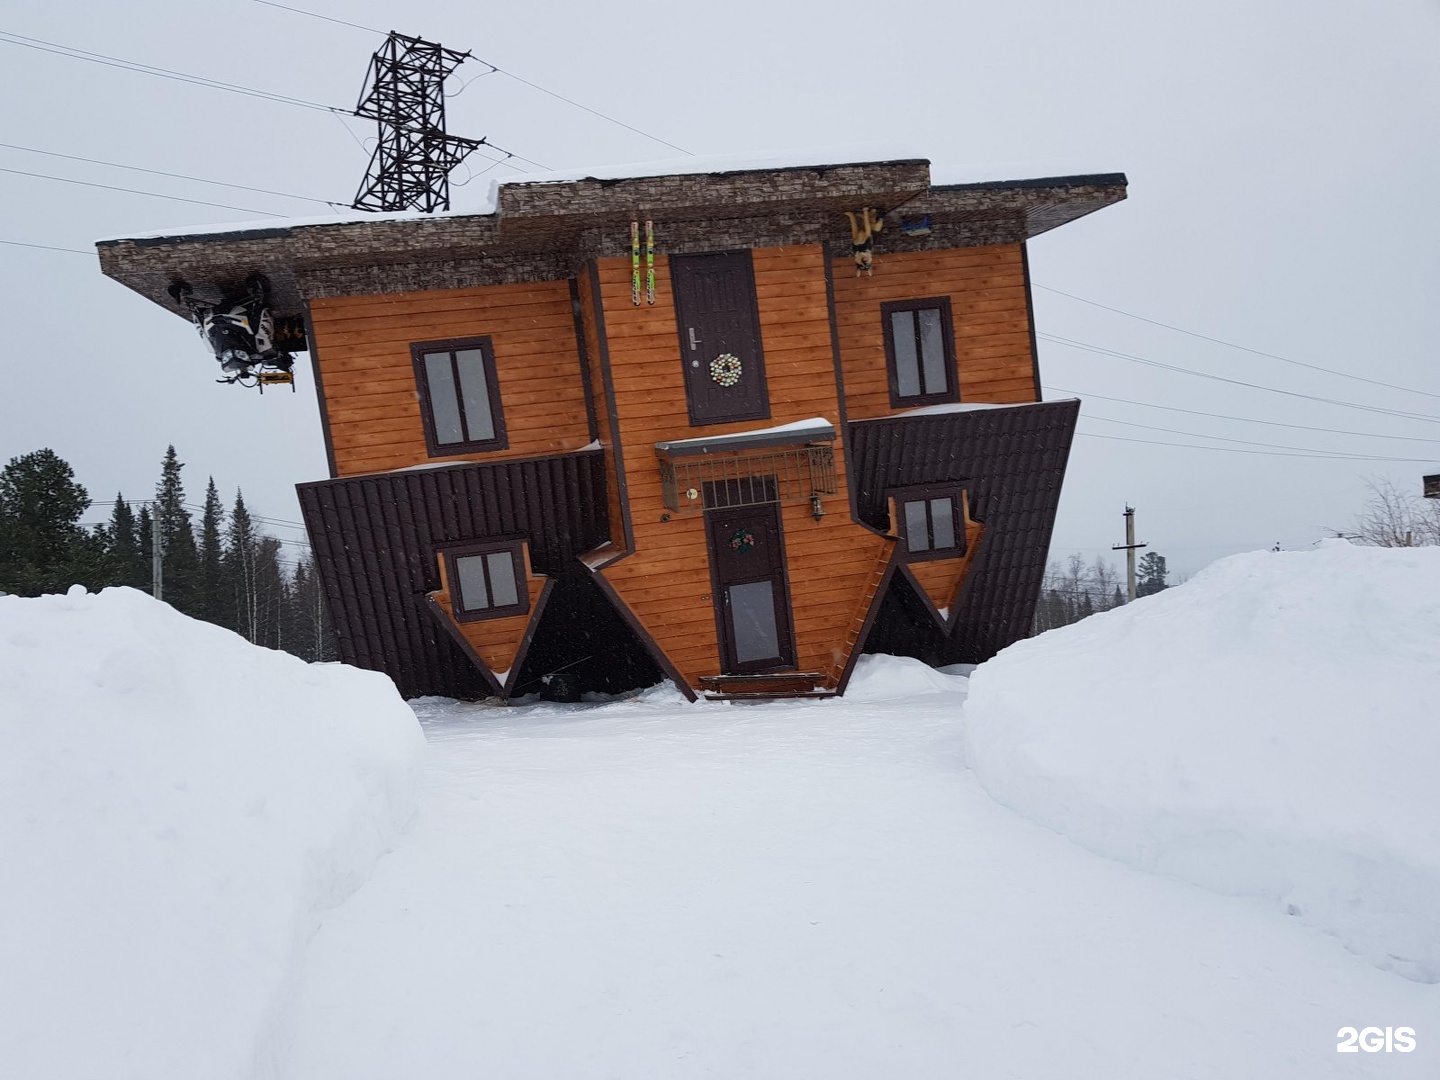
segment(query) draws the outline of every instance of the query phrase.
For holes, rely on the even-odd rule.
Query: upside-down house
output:
[[[564,669],[590,689],[614,691],[667,677],[689,696],[841,694],[861,651],[903,652],[937,664],[982,661],[1030,631],[1079,403],[1041,400],[1026,245],[1030,238],[1125,197],[1119,173],[932,186],[926,160],[505,181],[482,212],[390,215],[100,243],[103,272],[180,315],[172,284],[218,295],[256,273],[267,279],[275,317],[309,353],[331,475],[298,488],[343,661],[389,673],[405,695],[515,696],[539,689],[541,677]]]

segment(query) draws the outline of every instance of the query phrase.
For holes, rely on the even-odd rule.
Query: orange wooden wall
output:
[[[768,419],[691,427],[688,422],[680,347],[666,259],[657,259],[657,303],[635,307],[630,300],[630,261],[610,258],[598,263],[619,424],[624,448],[636,553],[601,571],[691,684],[720,670],[704,521],[700,513],[677,514],[665,509],[654,442],[748,430],[821,416],[838,425],[838,404],[828,318],[822,249],[818,245],[755,250],[753,262],[771,414]],[[835,674],[848,652],[846,635],[855,627],[857,599],[871,585],[878,557],[893,543],[850,521],[843,459],[836,445],[840,493],[825,499],[826,516],[816,523],[808,503],[784,503],[781,513],[800,670]]]
[[[319,298],[309,303],[337,476],[390,470],[429,462],[475,460],[476,454],[431,459],[426,447],[410,345],[415,342],[486,336],[492,341],[509,447],[483,455],[489,459],[550,454],[578,449],[590,441],[568,282],[559,281],[390,295]]]
[[[315,299],[310,309],[338,476],[430,463],[542,455],[577,450],[590,441],[581,360],[567,281],[390,295]],[[690,427],[667,259],[657,258],[657,304],[632,305],[629,259],[598,261],[599,298],[587,273],[579,281],[587,358],[601,442],[610,450],[621,439],[636,553],[601,571],[691,684],[720,670],[703,515],[664,508],[654,442],[758,428],[821,416],[838,425],[839,415],[821,246],[756,249],[753,260],[771,416],[767,419]],[[834,259],[835,306],[850,419],[893,413],[888,396],[880,303],[948,294],[951,299],[961,401],[1003,403],[1037,400],[1021,246],[1004,246],[886,255],[877,260],[874,277],[856,279],[849,258]],[[825,499],[826,517],[814,522],[808,503],[786,503],[782,515],[799,669],[838,675],[894,543],[850,521],[843,454],[836,443],[839,494]],[[492,340],[509,446],[506,450],[444,458],[428,457],[409,345],[416,342],[480,336]],[[513,628],[469,623],[466,638],[498,665],[523,630],[523,617]],[[618,430],[611,430],[602,373],[596,299],[604,319]],[[608,455],[612,544],[624,544],[614,453]]]
[[[1022,247],[1010,245],[877,255],[873,276],[856,278],[848,256],[833,260],[837,317],[849,419],[868,419],[893,413],[889,397],[880,306],[882,302],[941,296],[950,297],[961,402],[1013,403],[1039,400],[1029,327]]]

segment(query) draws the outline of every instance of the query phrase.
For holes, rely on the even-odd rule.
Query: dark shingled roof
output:
[[[606,542],[608,535],[606,487],[603,452],[599,450],[558,456],[383,473],[298,485],[302,509],[335,627],[341,661],[390,674],[405,697],[433,694],[465,698],[485,697],[490,691],[483,678],[425,609],[425,594],[440,587],[433,548],[449,541],[522,536],[528,539],[535,572],[558,577],[574,564],[574,556]]]
[[[887,494],[895,488],[945,481],[965,481],[969,489],[972,515],[986,529],[958,601],[947,636],[925,658],[937,663],[981,663],[1006,646],[1029,635],[1043,578],[1063,478],[1080,406],[1076,400],[1054,402],[852,422],[849,429],[851,452],[850,469],[859,519],[879,529],[888,527]]]

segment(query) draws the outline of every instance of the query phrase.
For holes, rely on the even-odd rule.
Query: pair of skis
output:
[[[655,279],[654,258],[655,250],[653,221],[645,220],[645,298],[648,305],[655,305]],[[641,251],[639,221],[631,221],[632,282],[632,305],[640,306],[641,288],[640,255]]]

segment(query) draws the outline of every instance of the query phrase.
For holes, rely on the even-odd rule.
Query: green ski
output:
[[[631,226],[632,283],[632,303],[635,307],[640,305],[640,250],[639,227],[638,221],[632,221]]]
[[[645,223],[646,255],[646,300],[649,305],[655,305],[655,250],[653,221],[647,219]]]

